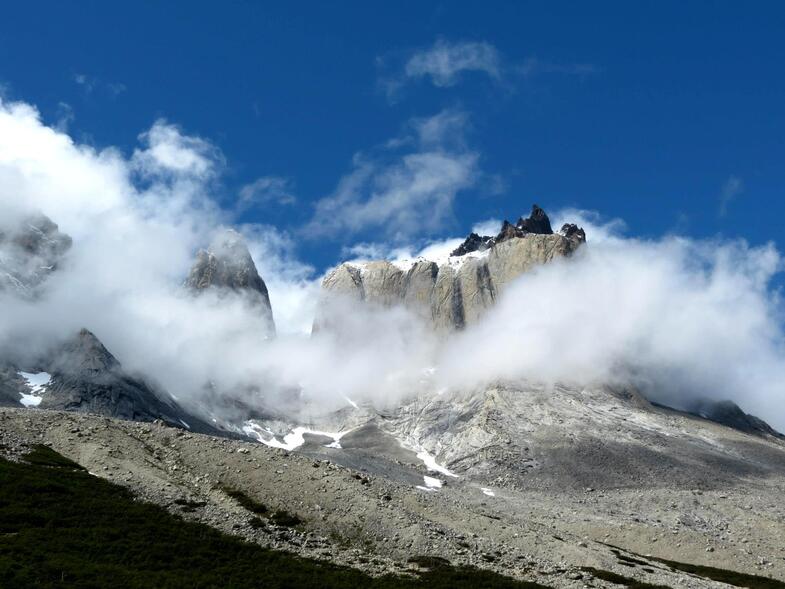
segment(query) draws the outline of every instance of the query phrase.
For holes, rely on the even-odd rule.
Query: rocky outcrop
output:
[[[120,363],[90,331],[82,329],[76,336],[53,348],[40,358],[22,366],[5,363],[0,370],[0,404],[17,407],[24,405],[47,409],[90,413],[132,421],[152,421],[159,420],[174,426],[204,433],[219,433],[215,428],[186,411],[164,393],[156,390],[142,379],[126,372]]]
[[[257,307],[266,320],[267,332],[272,336],[276,331],[267,286],[259,274],[248,249],[241,235],[230,229],[208,249],[199,251],[195,262],[186,281],[186,287],[197,293],[210,289],[219,292],[230,292],[246,296],[253,306]]]
[[[688,407],[688,412],[708,420],[748,433],[758,435],[768,435],[782,438],[783,436],[763,420],[753,415],[745,413],[736,403],[728,400],[722,401],[703,400],[694,403]]]
[[[27,218],[17,225],[0,232],[0,291],[9,291],[26,298],[34,297],[39,286],[56,269],[62,258],[71,246],[72,242],[70,237],[60,232],[58,226],[47,217],[39,214]]]
[[[475,233],[470,233],[463,243],[457,248],[451,252],[450,256],[462,256],[469,253],[477,251],[483,251],[492,246],[495,242],[495,238],[490,236],[481,236]]]
[[[506,221],[496,237],[483,236],[473,233],[446,259],[436,260],[421,259],[397,262],[377,261],[361,264],[343,263],[328,274],[322,282],[322,297],[314,327],[317,331],[338,320],[333,302],[337,300],[359,301],[384,307],[402,305],[439,329],[461,328],[478,320],[511,281],[539,265],[570,255],[585,242],[585,233],[575,225],[565,225],[559,233],[553,233],[548,217],[540,207],[534,205],[531,216],[520,220],[514,225]]]

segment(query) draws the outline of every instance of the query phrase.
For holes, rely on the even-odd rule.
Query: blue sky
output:
[[[699,238],[742,237],[757,245],[772,240],[785,247],[782,220],[785,215],[785,6],[778,3],[683,2],[617,3],[387,3],[166,3],[30,2],[5,5],[0,23],[0,80],[6,96],[36,104],[50,124],[62,123],[78,141],[132,151],[139,135],[161,117],[213,143],[222,152],[227,167],[214,193],[227,208],[239,210],[238,221],[270,223],[300,238],[300,257],[320,268],[337,261],[347,245],[362,242],[410,243],[467,233],[475,222],[490,218],[516,218],[536,202],[551,211],[571,206],[626,220],[630,234],[651,237],[674,231]]]

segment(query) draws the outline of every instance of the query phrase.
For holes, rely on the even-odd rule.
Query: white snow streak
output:
[[[434,457],[424,450],[420,450],[416,455],[425,465],[428,470],[441,473],[449,477],[458,478],[458,476],[447,469],[446,467],[439,465]]]
[[[301,446],[305,443],[304,434],[310,434],[332,438],[333,442],[325,447],[336,448],[341,448],[340,443],[340,439],[351,430],[336,433],[314,430],[301,426],[296,428],[284,436],[282,441],[276,438],[274,434],[267,428],[263,428],[253,422],[249,421],[244,424],[242,429],[248,436],[256,438],[260,442],[268,446],[291,451]]]
[[[47,387],[51,380],[51,375],[45,372],[35,373],[20,372],[17,373],[25,380],[27,385],[32,392],[30,394],[19,391],[21,397],[20,402],[24,407],[34,407],[39,405],[43,399],[41,395],[45,392]]]

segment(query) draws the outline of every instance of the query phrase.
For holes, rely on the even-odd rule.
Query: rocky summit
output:
[[[199,251],[186,281],[186,287],[197,293],[210,290],[240,294],[246,297],[266,319],[268,333],[275,334],[275,327],[268,289],[257,269],[245,242],[240,234],[233,230],[228,230],[208,249]]]
[[[381,306],[401,305],[441,330],[459,329],[478,320],[511,281],[531,269],[554,260],[570,256],[587,241],[584,231],[574,225],[565,225],[560,233],[553,233],[547,213],[534,204],[530,217],[520,219],[515,226],[505,220],[497,237],[480,236],[473,233],[448,256],[431,260],[423,258],[393,261],[382,260],[363,263],[343,263],[327,274],[322,283],[322,296],[315,324],[316,331],[336,322],[331,317],[336,300],[360,301]]]

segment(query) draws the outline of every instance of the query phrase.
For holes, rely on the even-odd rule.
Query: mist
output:
[[[772,282],[784,266],[774,244],[754,248],[741,240],[696,240],[678,235],[648,241],[625,236],[620,220],[602,221],[588,213],[566,210],[554,216],[584,225],[589,242],[571,258],[543,266],[510,284],[480,322],[447,337],[439,336],[405,309],[362,306],[338,299],[331,310],[341,329],[310,335],[318,303],[321,273],[297,257],[296,243],[288,233],[268,225],[239,225],[236,212],[219,207],[215,198],[226,163],[218,147],[161,119],[141,136],[132,154],[80,144],[45,123],[29,104],[0,102],[0,230],[7,229],[32,212],[42,211],[74,239],[70,251],[33,301],[0,292],[0,353],[7,357],[36,353],[84,328],[92,330],[129,371],[141,373],[183,402],[198,403],[208,382],[223,395],[240,397],[252,406],[290,408],[294,401],[329,410],[353,402],[389,406],[415,394],[472,390],[501,381],[568,382],[582,387],[607,383],[638,386],[653,399],[684,408],[696,399],[729,399],[785,430],[785,336],[782,301]],[[196,253],[231,225],[241,230],[269,291],[279,337],[267,338],[264,318],[242,296],[190,295],[181,287]],[[360,244],[349,252],[388,258],[441,254],[457,245],[457,237],[427,244],[426,248]]]

